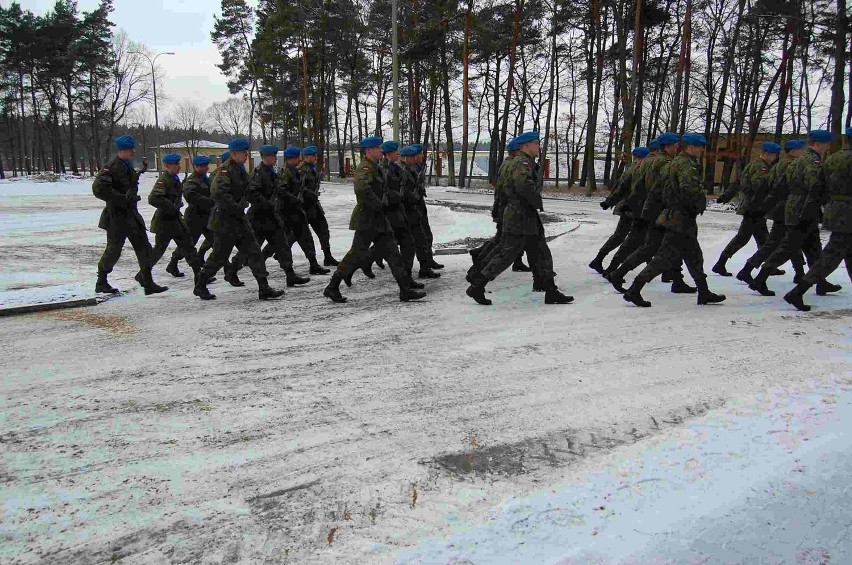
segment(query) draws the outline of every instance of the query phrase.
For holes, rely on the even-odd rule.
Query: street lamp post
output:
[[[397,0],[392,0],[392,69],[393,91],[393,139],[399,142],[399,71],[398,48],[397,15]]]
[[[156,83],[155,64],[158,57],[162,55],[175,55],[175,52],[162,52],[155,55],[153,59],[145,53],[140,51],[134,51],[129,53],[141,55],[147,59],[151,65],[153,90],[155,121],[155,140],[157,151],[156,156],[157,162],[155,170],[158,170],[159,164],[159,155],[160,145],[158,115],[157,94]]]

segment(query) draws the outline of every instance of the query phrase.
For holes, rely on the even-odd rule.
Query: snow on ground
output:
[[[776,298],[758,297],[734,280],[711,276],[710,287],[729,296],[723,306],[697,307],[693,296],[671,295],[659,281],[647,287],[651,310],[632,308],[586,265],[616,222],[593,202],[547,200],[546,206],[561,222],[548,225],[553,254],[560,287],[578,298],[573,306],[545,306],[527,274],[507,272],[491,285],[494,307],[479,307],[464,295],[467,255],[443,255],[444,276],[427,284],[428,298],[419,303],[401,304],[387,269],[372,282],[357,274],[346,305],[333,305],[320,295],[327,276],[288,291],[282,301],[258,302],[249,273],[245,289],[213,284],[218,300],[205,304],[191,296],[191,281],[171,279],[158,267],[154,276],[172,288],[166,293],[146,298],[138,290],[95,307],[6,318],[0,321],[0,355],[3,361],[0,479],[4,512],[0,561],[18,563],[538,563],[724,563],[760,553],[758,541],[780,537],[798,548],[797,562],[818,563],[824,549],[838,563],[848,556],[849,462],[850,291],[843,272],[830,278],[847,286],[838,296],[808,297],[816,310],[801,315]],[[104,236],[95,226],[100,207],[83,182],[44,194],[8,194],[10,183],[0,183],[0,247],[4,290],[41,281],[91,284]],[[433,189],[429,193],[437,241],[447,243],[470,233],[490,233],[490,196]],[[322,195],[338,256],[348,247],[351,186],[329,185]],[[735,230],[738,216],[708,211],[699,222],[708,267]],[[136,262],[128,245],[113,277],[120,288],[130,288]],[[804,517],[796,524],[763,530],[760,512]],[[777,292],[790,289],[789,275],[770,281]],[[738,269],[753,249],[752,243],[728,265]],[[272,284],[283,286],[283,272],[272,268]],[[792,553],[786,546],[776,550],[779,563]],[[837,528],[816,530],[827,520]]]

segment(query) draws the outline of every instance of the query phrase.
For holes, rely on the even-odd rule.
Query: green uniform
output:
[[[204,240],[198,250],[198,254],[202,262],[206,253],[213,247],[213,232],[207,228],[213,206],[213,202],[210,196],[210,180],[208,176],[193,172],[182,184],[183,196],[188,205],[184,213],[184,221],[189,232],[189,236],[193,246],[197,244],[201,236],[204,235]],[[173,252],[171,260],[176,263],[184,256],[179,248]]]
[[[156,264],[162,257],[171,241],[175,242],[182,255],[196,272],[201,268],[201,261],[196,251],[189,231],[180,212],[183,206],[182,197],[182,185],[178,176],[163,170],[149,195],[148,203],[156,209],[151,222],[151,232],[156,234],[152,257],[152,266]]]
[[[410,164],[403,164],[400,179],[400,189],[402,196],[404,213],[414,241],[415,255],[422,270],[429,269],[432,261],[432,250],[427,236],[423,228],[421,214],[421,205],[423,198],[418,186],[418,173],[416,165]],[[413,268],[413,260],[406,267],[410,273]]]
[[[496,234],[478,249],[473,265],[468,269],[468,280],[480,273],[483,268],[487,265],[499,250],[502,237],[502,226],[503,216],[508,200],[506,190],[511,178],[512,162],[518,157],[507,157],[501,164],[498,170],[496,182],[494,188],[494,199],[491,212],[492,219],[496,224]]]
[[[758,247],[765,245],[768,238],[768,232],[765,215],[768,211],[766,207],[766,200],[770,193],[770,175],[773,165],[761,159],[746,165],[737,188],[726,192],[717,201],[722,203],[729,202],[738,191],[743,196],[737,207],[737,214],[743,216],[737,233],[722,251],[719,262],[722,266],[753,238]]]
[[[140,269],[150,272],[153,251],[147,235],[144,221],[136,206],[140,198],[138,194],[139,175],[132,167],[131,163],[115,157],[98,173],[93,182],[92,189],[94,195],[107,203],[99,219],[98,226],[106,231],[107,244],[98,265],[99,276],[105,276],[111,272],[120,257],[125,241],[129,240],[135,252]]]
[[[289,244],[292,248],[293,243],[298,242],[305,256],[312,265],[316,264],[316,248],[309,227],[304,207],[303,182],[298,168],[294,165],[286,163],[279,173],[279,179],[276,209],[286,224]],[[267,246],[266,257],[273,254],[272,248]]]
[[[319,240],[326,258],[331,258],[330,243],[330,232],[325,214],[319,199],[321,179],[315,165],[304,161],[297,167],[302,180],[302,193],[304,201],[304,208],[308,224],[313,229]]]
[[[397,163],[383,158],[379,164],[379,172],[384,178],[383,207],[394,234],[403,263],[410,277],[416,251],[414,237],[405,213],[403,188],[401,183],[403,175],[403,168]],[[372,260],[377,262],[385,258],[380,253],[379,249],[374,247],[373,251]]]
[[[428,216],[428,211],[426,203],[426,165],[422,163],[415,166],[417,173],[417,188],[420,199],[417,204],[420,215],[420,224],[426,237],[430,250],[430,255],[434,239]]]

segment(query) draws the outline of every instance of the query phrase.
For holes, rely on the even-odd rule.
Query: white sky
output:
[[[157,60],[158,66],[162,68],[166,76],[157,82],[159,100],[162,112],[183,99],[197,100],[204,107],[229,97],[225,78],[215,65],[221,61],[217,48],[210,39],[214,15],[221,11],[221,0],[115,0],[111,19],[117,27],[125,29],[132,40],[144,43],[147,47],[159,52],[174,51],[174,56],[164,55]],[[23,9],[42,15],[53,7],[55,0],[18,0]],[[95,9],[99,4],[98,0],[77,0],[80,12]],[[9,5],[9,0],[0,0],[0,4]],[[250,0],[249,4],[256,5],[256,1]]]

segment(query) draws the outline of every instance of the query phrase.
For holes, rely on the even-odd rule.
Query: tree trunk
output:
[[[506,90],[500,134],[500,140],[498,150],[498,162],[502,162],[504,157],[507,133],[510,104],[514,82],[514,73],[517,47],[520,40],[520,28],[521,16],[524,0],[515,0],[515,10],[513,22],[513,36],[509,54],[509,67]]]
[[[469,0],[468,7],[465,17],[465,28],[462,58],[463,72],[462,113],[462,142],[460,162],[459,185],[465,188],[468,149],[469,113],[469,45],[471,30],[471,18],[472,0]]]
[[[843,113],[845,101],[845,84],[846,50],[847,46],[846,37],[847,18],[846,9],[846,0],[837,0],[837,19],[835,27],[834,54],[835,66],[831,94],[830,119],[830,128],[834,137],[832,145],[832,149],[838,149],[842,143],[842,131]]]
[[[454,144],[452,127],[452,111],[450,103],[449,80],[449,68],[447,63],[446,44],[446,34],[441,52],[442,66],[443,68],[442,73],[444,112],[446,139],[447,171],[447,186],[456,186],[455,171],[455,165]]]
[[[539,161],[538,168],[543,169],[546,158],[549,145],[551,121],[552,115],[554,98],[558,95],[555,89],[555,80],[557,61],[557,6],[554,1],[553,10],[553,14],[551,24],[551,38],[549,66],[549,76],[548,103],[545,126],[545,131],[541,153],[542,157]],[[544,179],[543,170],[539,177],[540,187],[543,187]]]

